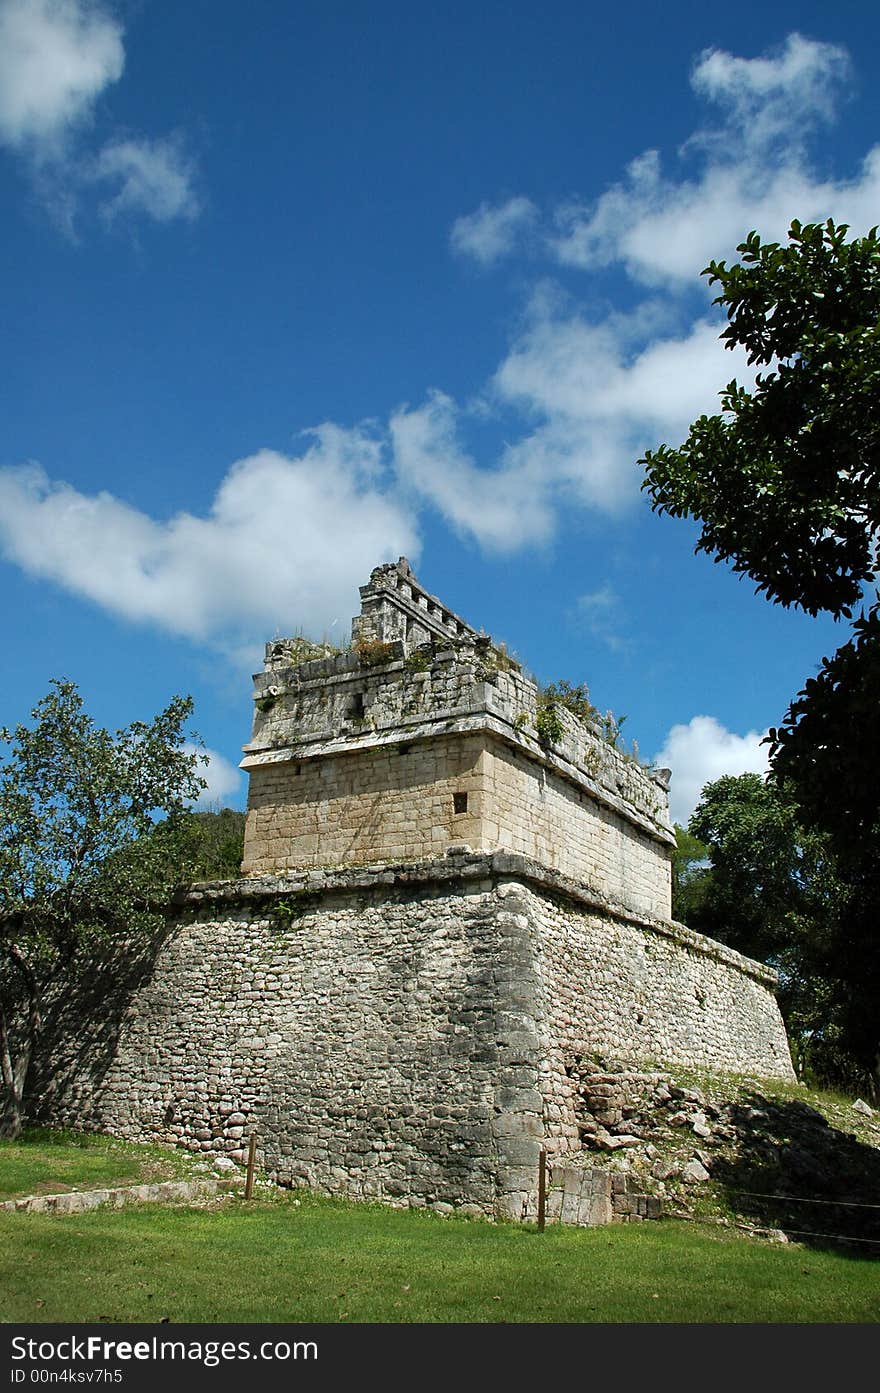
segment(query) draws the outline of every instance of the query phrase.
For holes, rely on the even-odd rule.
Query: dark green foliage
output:
[[[787,246],[762,242],[755,231],[740,245],[741,263],[714,262],[702,273],[721,288],[715,302],[725,307],[729,323],[722,336],[730,348],[740,347],[761,370],[751,392],[732,381],[722,395],[720,414],[697,419],[680,450],[663,446],[645,455],[645,487],[656,511],[698,519],[702,527],[697,548],[731,564],[776,603],[851,619],[860,600],[869,606],[853,623],[853,636],[808,680],[771,737],[771,769],[780,797],[801,830],[804,856],[811,838],[818,839],[839,889],[837,913],[830,912],[812,943],[825,945],[816,958],[825,996],[825,1019],[818,1038],[834,1040],[835,1077],[842,1062],[880,1081],[880,773],[880,609],[867,588],[877,575],[880,556],[880,249],[876,230],[847,242],[848,228],[828,223],[791,226]],[[766,863],[783,825],[770,818],[763,870],[772,872],[740,900],[732,883],[728,890],[742,940],[765,943],[769,923],[778,950],[793,921],[778,913],[783,882]],[[797,981],[805,961],[799,956],[790,976]],[[806,993],[815,1006],[822,992]]]
[[[822,610],[846,617],[877,569],[880,520],[880,329],[880,247],[876,233],[846,243],[846,226],[792,224],[788,247],[763,243],[754,231],[740,246],[741,264],[714,262],[702,273],[721,288],[715,303],[725,306],[729,323],[722,336],[729,348],[744,347],[750,361],[763,369],[752,392],[731,381],[722,396],[722,413],[697,419],[681,449],[662,448],[645,453],[646,487],[656,511],[695,518],[703,525],[697,548],[732,563],[734,570],[749,575],[770,599],[815,614]]]
[[[831,659],[823,658],[819,676],[809,679],[789,709],[781,728],[771,732],[771,757],[776,774],[796,787],[802,812],[812,823],[827,827],[835,841],[836,853],[845,861],[863,862],[862,850],[869,844],[880,854],[880,718],[880,615],[876,607],[853,622],[854,638],[840,647]],[[874,869],[880,869],[877,856],[873,858]]]
[[[776,958],[808,909],[822,862],[815,839],[807,845],[793,802],[756,774],[749,773],[736,776],[725,776],[706,786],[688,825],[690,833],[707,847],[712,869],[701,907],[699,929],[762,961]]]
[[[85,712],[78,691],[71,682],[56,682],[32,712],[33,724],[2,733],[11,750],[0,772],[0,1071],[3,1087],[2,1130],[14,1135],[21,1125],[24,1092],[37,1044],[77,999],[109,1014],[111,992],[122,987],[129,969],[143,967],[165,927],[160,908],[178,879],[187,841],[188,807],[206,784],[197,772],[199,756],[185,749],[185,726],[193,710],[189,698],[176,698],[149,724],[139,721],[114,733],[96,727]]]
[[[779,1000],[800,1073],[854,1087],[858,1091],[871,1091],[870,1058],[859,1049],[856,1027],[873,995],[869,980],[870,954],[863,955],[861,990],[853,991],[859,966],[850,959],[857,945],[858,893],[841,870],[829,835],[804,825],[799,804],[777,781],[745,774],[724,777],[706,786],[689,824],[689,834],[705,847],[709,865],[690,868],[685,877],[680,917],[690,926],[776,968],[780,971]]]
[[[709,854],[708,848],[687,830],[677,823],[674,827],[676,839],[676,848],[672,855],[672,918],[695,928],[702,919],[702,904],[708,879],[704,873]]]
[[[187,820],[186,837],[181,846],[182,857],[177,879],[181,882],[192,880],[235,879],[241,874],[246,813],[228,808],[214,811],[201,811],[190,814]]]

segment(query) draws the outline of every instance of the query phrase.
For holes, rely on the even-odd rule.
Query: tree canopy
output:
[[[876,228],[865,237],[846,242],[847,226],[792,223],[788,246],[762,242],[755,231],[738,248],[742,263],[712,262],[702,273],[721,288],[714,302],[725,307],[729,323],[721,336],[729,349],[740,347],[759,370],[753,391],[731,381],[721,395],[722,412],[697,419],[680,449],[663,446],[644,455],[645,487],[656,511],[698,519],[702,527],[697,547],[750,576],[771,600],[815,614],[821,611],[848,617],[877,571],[880,528],[880,248]]]
[[[798,805],[787,788],[751,772],[737,776],[725,776],[706,785],[689,823],[689,836],[703,844],[706,861],[693,870],[687,883],[686,922],[694,928],[774,966],[780,973],[779,1001],[798,1064],[822,1078],[864,1086],[853,1047],[852,978],[846,954],[841,952],[842,939],[852,939],[853,889],[841,877],[830,837],[803,826]]]
[[[796,825],[801,855],[812,836],[820,840],[847,905],[839,916],[826,906],[824,971],[832,983],[827,1009],[837,1022],[842,1051],[880,1080],[880,834],[880,604],[873,586],[880,568],[880,245],[876,230],[848,241],[846,225],[794,223],[784,246],[751,233],[739,247],[740,263],[712,262],[702,273],[721,289],[714,302],[725,308],[728,322],[722,336],[728,349],[741,348],[758,372],[752,389],[731,381],[721,395],[721,412],[695,420],[681,448],[661,447],[644,455],[645,487],[657,512],[696,519],[701,525],[697,548],[750,578],[772,602],[853,620],[852,637],[808,679],[769,738],[777,807],[763,809],[762,878],[733,883],[726,909],[740,922],[753,905],[752,940],[765,946],[770,923],[780,952],[796,932],[777,895],[791,868],[779,883],[765,856]],[[712,843],[732,846],[733,826],[710,825],[708,803],[688,830]],[[740,803],[734,821],[740,838],[752,817]]]
[[[32,711],[32,724],[1,732],[10,754],[0,770],[0,1068],[4,1089],[3,1128],[14,1133],[20,1127],[24,1094],[34,1051],[53,1010],[101,964],[134,959],[163,929],[161,905],[186,866],[188,808],[206,785],[198,772],[199,755],[186,748],[186,724],[193,708],[190,699],[177,697],[150,723],[138,721],[114,733],[94,726],[73,683],[58,680]]]

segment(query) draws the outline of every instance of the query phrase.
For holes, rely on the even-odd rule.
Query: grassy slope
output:
[[[763,1189],[797,1182],[785,1158],[809,1159],[804,1193],[839,1183],[863,1201],[874,1199],[880,1158],[880,1115],[860,1117],[846,1100],[790,1087],[749,1081],[682,1077],[720,1104],[761,1103],[767,1114],[753,1138],[750,1123],[732,1137],[698,1141],[714,1158],[712,1181],[693,1187],[665,1183],[667,1206],[728,1223],[728,1229],[671,1221],[585,1230],[495,1224],[265,1190],[248,1206],[235,1197],[189,1209],[154,1206],[67,1216],[0,1214],[0,1318],[4,1321],[170,1321],[537,1322],[877,1322],[880,1317],[880,1243],[833,1252],[796,1243],[781,1246],[745,1236],[731,1226],[739,1221],[784,1222],[783,1215],[750,1212],[735,1186],[754,1179]],[[116,1185],[192,1174],[195,1156],[92,1136],[34,1130],[18,1143],[0,1143],[0,1195]],[[657,1154],[687,1159],[697,1141],[689,1126],[652,1129]],[[804,1127],[804,1108],[820,1110],[826,1122]],[[605,1158],[641,1170],[638,1154]],[[752,1151],[754,1140],[773,1147],[771,1159]]]
[[[194,1164],[188,1154],[163,1148],[126,1143],[103,1135],[56,1131],[43,1128],[29,1128],[17,1140],[0,1142],[0,1201],[22,1195],[59,1193],[74,1189],[107,1188],[179,1178],[191,1174]]]
[[[0,1215],[0,1282],[4,1321],[141,1321],[410,1322],[874,1322],[880,1318],[880,1262],[772,1243],[674,1221],[586,1230],[552,1227],[540,1236],[532,1226],[489,1223],[312,1197],[280,1195],[245,1204],[235,1199],[199,1209],[147,1207],[74,1216]]]

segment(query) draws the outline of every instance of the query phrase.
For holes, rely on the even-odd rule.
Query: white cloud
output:
[[[692,73],[693,90],[720,113],[716,124],[704,123],[679,152],[683,163],[677,176],[664,173],[659,152],[650,149],[631,162],[623,178],[594,201],[561,207],[554,213],[557,234],[544,242],[551,257],[588,273],[615,263],[656,292],[626,315],[600,314],[546,281],[535,288],[523,321],[482,397],[483,407],[511,430],[489,467],[461,445],[471,410],[436,392],[418,410],[399,412],[392,422],[400,474],[410,489],[442,511],[455,528],[495,551],[551,539],[560,509],[574,507],[618,515],[637,500],[641,479],[636,460],[650,447],[683,439],[693,419],[719,409],[718,393],[734,377],[747,387],[755,380],[742,351],[728,352],[719,340],[722,318],[704,309],[695,318],[684,295],[700,287],[699,272],[714,256],[732,258],[745,233],[756,226],[765,238],[783,240],[792,220],[845,220],[858,232],[876,223],[880,206],[880,144],[869,151],[852,180],[818,177],[808,162],[804,144],[818,123],[831,120],[850,66],[845,50],[792,34],[775,53],[747,60],[716,49],[700,54]],[[452,247],[487,263],[514,249],[523,232],[534,232],[540,215],[530,199],[519,197],[459,219],[451,231]]]
[[[195,167],[177,136],[150,139],[139,135],[113,138],[90,150],[87,129],[96,115],[97,102],[108,87],[122,77],[125,61],[122,26],[94,0],[0,0],[0,141],[20,156],[38,195],[61,228],[73,238],[87,192],[97,184],[115,185],[115,192],[100,205],[101,216],[110,223],[121,213],[142,214],[164,223],[179,217],[194,219],[201,210],[195,190]]]
[[[501,447],[494,468],[481,467],[460,442],[470,414],[446,394],[434,391],[418,409],[403,408],[393,414],[389,426],[399,478],[406,492],[438,509],[460,534],[472,537],[489,552],[507,551],[552,540],[560,508],[572,505],[617,515],[637,500],[641,475],[635,463],[644,449],[662,439],[683,436],[694,417],[717,407],[717,393],[735,373],[745,384],[754,378],[742,353],[728,354],[719,339],[719,325],[701,318],[682,336],[657,336],[660,320],[652,307],[594,324],[560,307],[552,295],[536,294],[528,322],[494,375],[481,405],[490,412],[514,409],[523,423],[520,436]],[[656,337],[638,349],[647,324]]]
[[[537,457],[517,461],[495,470],[480,469],[460,446],[457,438],[458,408],[449,396],[436,392],[418,409],[403,408],[392,415],[389,426],[398,474],[404,491],[437,507],[460,534],[472,536],[490,551],[513,550],[525,544],[545,542],[554,529],[554,514],[546,495],[549,477]]]
[[[694,89],[722,111],[721,125],[700,127],[682,153],[704,162],[696,177],[668,177],[655,150],[633,160],[623,180],[591,203],[556,211],[559,233],[547,248],[552,255],[587,272],[616,261],[638,281],[661,287],[626,314],[597,314],[596,304],[546,282],[535,288],[517,331],[476,406],[463,405],[442,391],[429,391],[421,404],[392,412],[385,434],[322,426],[309,449],[294,459],[264,449],[231,468],[207,517],[182,514],[162,524],[109,494],[88,497],[34,469],[0,472],[0,543],[6,555],[32,574],[50,578],[116,613],[245,653],[255,629],[346,622],[354,588],[379,557],[417,551],[417,510],[436,508],[456,531],[495,553],[551,542],[563,510],[586,509],[617,516],[639,499],[638,456],[661,441],[677,443],[697,416],[718,409],[718,392],[734,375],[746,386],[753,378],[742,353],[727,353],[718,337],[722,322],[703,306],[695,317],[681,291],[698,285],[698,271],[712,255],[729,256],[750,226],[781,239],[792,218],[845,218],[856,229],[876,223],[880,206],[880,144],[849,183],[818,179],[807,164],[801,137],[818,119],[830,119],[847,63],[842,50],[793,35],[776,55],[745,60],[714,49],[701,55],[693,72]],[[108,219],[126,210],[164,219],[196,215],[192,170],[179,143],[130,137],[107,143],[87,177],[119,181],[105,206]],[[459,219],[452,231],[453,247],[487,264],[536,230],[538,210],[522,196]],[[472,449],[468,432],[478,414],[483,435],[506,433],[494,450]],[[72,0],[39,1],[40,13],[86,12]],[[383,473],[387,447],[395,472],[393,481]]]
[[[119,182],[118,192],[102,204],[101,212],[111,220],[121,213],[144,213],[161,223],[180,217],[191,220],[198,216],[200,209],[194,186],[194,165],[183,149],[179,138],[171,137],[152,141],[145,139],[118,140],[105,145],[98,155],[90,175],[96,181]]]
[[[584,628],[613,651],[620,652],[629,647],[629,642],[619,631],[622,625],[623,615],[621,599],[609,582],[596,590],[579,596],[569,614],[570,621],[580,628]]]
[[[28,147],[49,153],[58,151],[73,128],[88,119],[95,102],[106,87],[120,78],[125,64],[121,27],[95,4],[77,0],[0,0],[0,141],[14,148]]]
[[[39,465],[0,470],[0,552],[31,575],[52,581],[128,620],[155,624],[165,631],[221,645],[231,653],[258,634],[291,633],[301,626],[316,634],[346,630],[359,585],[377,562],[406,552],[415,560],[420,546],[410,512],[382,490],[378,442],[367,433],[325,426],[314,431],[311,445],[297,458],[264,449],[234,464],[223,480],[207,517],[183,513],[161,523],[108,493],[85,495],[66,483],[50,481]]]
[[[712,258],[730,258],[747,232],[756,227],[766,239],[783,240],[793,217],[823,221],[830,216],[864,232],[876,221],[880,197],[880,146],[869,151],[855,179],[836,181],[817,177],[806,159],[805,143],[818,122],[832,120],[839,92],[850,68],[845,50],[791,34],[777,56],[743,59],[715,49],[704,53],[696,65],[691,79],[696,92],[722,109],[722,124],[698,129],[682,149],[683,158],[702,153],[704,165],[696,179],[664,177],[659,152],[650,149],[629,163],[624,180],[604,192],[595,202],[566,205],[555,212],[559,232],[550,247],[563,263],[587,270],[621,261],[633,278],[651,284],[691,281]]]
[[[522,196],[517,196],[500,205],[493,206],[484,201],[474,213],[457,218],[449,235],[452,248],[460,254],[472,257],[483,265],[488,265],[510,252],[522,235],[532,228],[537,220],[538,210],[530,200]]]
[[[815,125],[833,119],[838,95],[851,75],[849,56],[843,48],[791,33],[775,55],[746,60],[717,49],[704,50],[695,65],[690,79],[695,92],[727,110],[727,122],[749,146],[765,150],[781,141],[788,158],[791,153],[791,139],[800,142]]]
[[[240,793],[242,786],[242,776],[240,770],[222,755],[211,749],[188,744],[184,746],[186,753],[199,755],[197,774],[208,784],[193,806],[197,808],[208,808],[229,805],[229,800],[235,801]],[[202,761],[207,758],[207,765]]]
[[[556,477],[560,494],[581,506],[613,514],[630,505],[638,495],[640,474],[635,462],[644,449],[662,439],[674,439],[686,433],[689,423],[702,412],[717,408],[717,393],[736,371],[743,382],[753,378],[743,355],[727,354],[719,340],[719,325],[699,319],[683,336],[655,333],[648,345],[633,349],[633,336],[639,327],[620,317],[592,325],[577,314],[542,313],[517,340],[495,374],[493,385],[499,397],[539,421],[538,427],[505,452],[509,467],[540,459],[539,478]]]
[[[699,714],[687,724],[677,724],[671,728],[664,744],[652,761],[656,767],[672,769],[670,792],[670,812],[674,821],[686,826],[705,784],[723,776],[750,772],[764,774],[768,767],[768,747],[761,742],[768,732],[751,731],[742,737],[730,732],[713,717]]]

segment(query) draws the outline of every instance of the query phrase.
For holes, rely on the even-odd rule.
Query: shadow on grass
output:
[[[760,1226],[782,1230],[788,1237],[811,1247],[845,1249],[850,1254],[880,1261],[880,1151],[859,1141],[856,1136],[833,1127],[819,1112],[801,1101],[771,1100],[754,1091],[728,1107],[727,1121],[737,1134],[736,1158],[718,1157],[712,1165],[712,1179],[725,1188],[732,1210]]]

